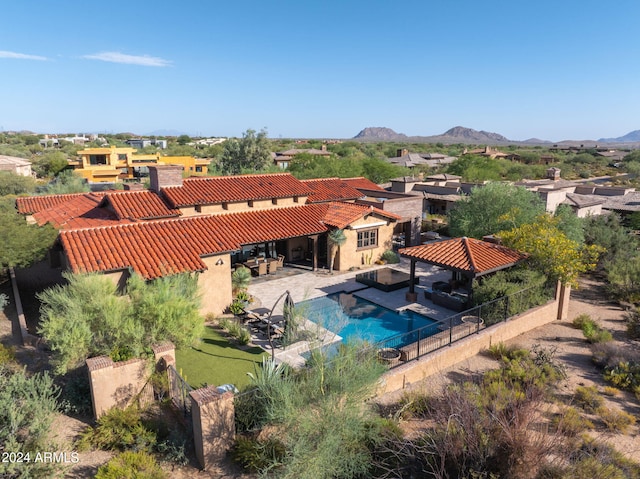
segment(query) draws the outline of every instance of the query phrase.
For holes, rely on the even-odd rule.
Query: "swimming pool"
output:
[[[434,320],[411,311],[395,312],[348,293],[338,293],[319,298],[302,302],[298,304],[304,311],[308,319],[328,330],[342,337],[343,341],[360,340],[377,343],[392,337],[411,332],[424,327],[428,327],[426,334],[422,331],[422,336],[429,335],[429,331],[438,332],[438,322]],[[406,334],[401,345],[410,344],[418,339]]]

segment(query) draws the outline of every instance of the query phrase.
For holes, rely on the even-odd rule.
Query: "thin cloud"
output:
[[[142,66],[163,67],[170,66],[171,62],[162,58],[145,55],[140,56],[123,54],[118,52],[103,52],[95,54],[82,56],[86,59],[97,60],[114,63],[138,65]]]
[[[20,59],[29,60],[45,61],[49,59],[42,56],[25,54],[21,53],[14,52],[8,51],[0,51],[0,58]]]

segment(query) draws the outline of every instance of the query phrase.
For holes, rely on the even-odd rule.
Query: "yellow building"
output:
[[[182,166],[185,174],[189,176],[203,174],[207,174],[209,160],[203,159],[197,159],[191,156],[161,156],[157,154],[138,155],[133,147],[113,147],[87,148],[78,152],[79,160],[69,162],[76,172],[92,183],[114,183],[126,179],[137,179],[148,176],[148,166],[160,164],[173,164]]]

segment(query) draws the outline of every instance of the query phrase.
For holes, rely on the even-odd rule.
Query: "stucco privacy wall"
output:
[[[107,355],[86,359],[88,371],[94,416],[96,420],[113,407],[125,408],[135,401],[142,405],[147,404],[153,401],[153,388],[148,380],[153,372],[153,366],[149,361],[137,358],[115,363]],[[153,347],[155,367],[165,369],[168,364],[175,364],[175,348],[173,344],[167,342]]]
[[[509,340],[521,334],[559,319],[566,319],[570,292],[570,287],[561,287],[556,293],[556,299],[542,306],[530,310],[507,321],[496,324],[468,337],[404,365],[393,369],[384,375],[377,391],[378,395],[403,389],[410,384],[421,381],[477,354],[495,344]]]
[[[198,285],[201,298],[201,305],[200,312],[204,314],[208,313],[221,314],[232,301],[231,268],[231,258],[229,254],[224,254],[201,258],[207,269],[198,275]]]
[[[196,456],[202,468],[205,469],[223,459],[233,444],[235,437],[234,396],[231,392],[219,393],[214,385],[190,392],[193,430]]]

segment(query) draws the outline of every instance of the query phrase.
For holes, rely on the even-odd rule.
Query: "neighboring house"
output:
[[[138,149],[142,149],[146,147],[153,146],[162,149],[167,149],[167,140],[161,139],[132,138],[125,141],[130,147]]]
[[[75,272],[101,272],[112,277],[115,283],[122,286],[133,270],[148,280],[165,275],[183,272],[197,273],[203,291],[203,312],[221,313],[231,301],[231,271],[234,266],[257,254],[274,257],[281,254],[287,262],[302,263],[313,269],[328,264],[328,232],[335,228],[343,229],[347,240],[337,253],[334,267],[340,271],[362,266],[378,259],[384,251],[391,248],[393,231],[400,216],[369,206],[337,201],[306,203],[313,190],[289,174],[247,175],[182,179],[181,168],[173,165],[151,165],[150,170],[151,190],[89,193],[43,197],[25,197],[16,199],[18,210],[40,224],[49,223],[61,228],[58,249],[62,257],[61,264]]]
[[[505,153],[500,151],[496,148],[490,146],[486,146],[478,149],[467,150],[466,148],[463,152],[463,155],[475,155],[487,157],[493,159],[499,158],[520,161],[520,155],[513,153]]]
[[[311,149],[291,149],[283,151],[277,152],[272,153],[272,158],[275,165],[283,169],[288,168],[293,158],[298,155],[303,154],[307,154],[315,156],[327,157],[331,157],[331,152],[327,151],[326,145],[322,145],[321,149],[309,148]]]
[[[434,168],[451,163],[457,159],[456,157],[449,156],[439,153],[410,153],[405,149],[398,149],[396,157],[388,158],[386,161],[393,164],[409,168],[413,168],[417,166],[423,165]]]
[[[18,175],[25,176],[33,176],[32,168],[31,167],[32,163],[30,161],[23,158],[8,156],[4,155],[0,155],[0,171],[8,171]]]
[[[181,165],[187,174],[207,174],[209,161],[188,156],[162,156],[158,154],[146,155],[138,155],[135,148],[128,147],[118,148],[113,146],[102,148],[89,148],[78,151],[79,161],[69,161],[76,172],[92,183],[115,183],[124,179],[137,179],[147,176],[149,166],[160,164],[174,164]]]
[[[202,148],[211,146],[222,143],[228,138],[202,138],[186,144],[190,145],[188,146],[193,146],[197,148]]]

